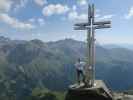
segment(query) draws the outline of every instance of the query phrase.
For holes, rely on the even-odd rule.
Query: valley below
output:
[[[45,94],[44,98],[45,97],[53,97],[53,100],[57,99],[60,100],[64,97],[65,92],[68,88],[69,85],[75,83],[76,81],[76,74],[74,65],[76,60],[80,57],[84,61],[86,56],[85,52],[86,43],[79,41],[78,41],[71,39],[66,39],[53,42],[42,42],[41,40],[35,39],[30,41],[20,40],[12,40],[8,38],[2,37],[0,37],[0,100],[33,100],[32,97]],[[99,45],[96,45],[96,79],[102,79],[113,91],[117,91],[121,92],[133,89],[133,79],[132,75],[133,71],[133,50],[132,50],[125,48],[119,47],[111,48],[107,48],[103,46]],[[57,98],[54,98],[56,94]],[[36,100],[40,100],[42,99],[38,99]]]

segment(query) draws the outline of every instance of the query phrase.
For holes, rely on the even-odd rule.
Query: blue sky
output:
[[[73,24],[79,22],[85,22],[87,18],[87,9],[88,3],[94,3],[96,8],[96,12],[95,14],[96,20],[111,20],[112,22],[112,28],[110,29],[106,29],[98,30],[96,31],[96,35],[97,43],[105,44],[116,43],[114,44],[124,43],[133,44],[133,0],[81,0],[0,0],[0,36],[4,36],[9,37],[12,39],[30,40],[35,38],[40,39],[44,41],[54,41],[67,38],[72,38],[78,40],[85,41],[86,39],[86,31],[77,31],[73,30]]]

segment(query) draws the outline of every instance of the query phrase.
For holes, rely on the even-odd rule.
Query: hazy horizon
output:
[[[112,47],[122,47],[129,48],[130,45],[133,50],[133,43],[128,44],[130,43],[100,43],[96,42],[96,44],[103,46],[105,46],[109,47],[107,46]],[[63,38],[58,40],[54,40],[50,41],[49,39],[49,41],[45,41],[37,38],[29,39],[30,40],[22,39],[15,39],[8,37],[4,36],[0,36],[1,37],[7,38],[13,40],[18,40],[27,41],[36,40],[36,39],[40,40],[45,43],[51,42],[55,42],[63,40],[70,39],[81,42],[86,42],[88,41],[77,40],[73,38]]]

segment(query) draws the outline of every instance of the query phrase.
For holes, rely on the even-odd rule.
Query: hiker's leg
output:
[[[85,75],[83,73],[83,83],[85,83]]]
[[[80,82],[80,72],[81,71],[77,70],[77,80],[79,84]]]
[[[80,72],[82,76],[82,81],[85,82],[85,76],[83,72],[83,71]]]

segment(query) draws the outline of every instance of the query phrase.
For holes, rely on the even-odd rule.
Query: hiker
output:
[[[82,78],[82,82],[85,82],[85,77],[84,72],[85,62],[81,61],[80,58],[79,58],[75,64],[77,75],[77,80],[80,85],[81,76]]]

